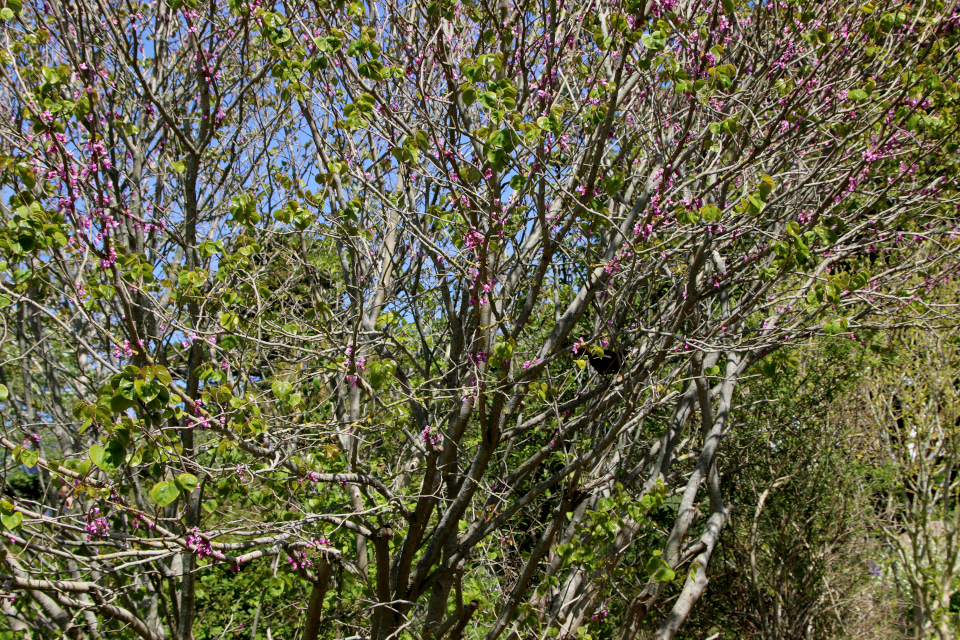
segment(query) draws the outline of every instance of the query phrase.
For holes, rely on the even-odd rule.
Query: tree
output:
[[[891,559],[885,571],[901,591],[909,610],[904,622],[910,638],[955,638],[959,623],[954,605],[960,567],[957,556],[960,545],[960,511],[957,506],[959,488],[956,467],[960,454],[960,416],[956,373],[958,361],[956,330],[939,326],[936,332],[905,332],[897,338],[904,346],[901,352],[905,357],[897,358],[873,377],[863,404],[871,410],[867,418],[883,428],[876,431],[874,463],[889,478],[882,532],[891,551]]]
[[[819,338],[797,348],[798,366],[776,378],[756,377],[741,382],[742,403],[738,407],[738,426],[723,445],[739,463],[725,471],[720,483],[732,506],[730,521],[719,540],[707,600],[691,616],[690,625],[708,637],[719,631],[719,640],[747,637],[791,639],[834,638],[898,638],[899,599],[881,573],[887,557],[874,506],[879,498],[877,469],[864,458],[864,452],[874,450],[878,431],[864,416],[863,396],[872,381],[871,371],[882,361],[876,351],[898,353],[886,345],[871,344],[869,349],[854,342]]]
[[[2,49],[4,221],[2,378],[7,465],[40,466],[43,498],[12,496],[0,506],[7,537],[3,589],[20,596],[1,605],[11,630],[94,637],[120,627],[143,638],[189,639],[203,622],[197,581],[219,565],[267,576],[268,595],[303,609],[301,637],[586,637],[617,630],[625,640],[652,626],[658,638],[672,638],[704,591],[712,553],[730,512],[718,481],[741,378],[756,371],[773,378],[793,365],[787,348],[815,334],[868,341],[887,325],[887,310],[922,317],[944,312],[924,302],[930,286],[955,274],[956,33],[953,5],[881,2],[590,2],[568,7],[551,3],[166,1],[142,4],[89,0],[66,3],[5,0]],[[662,620],[648,617],[666,593],[677,597]]]

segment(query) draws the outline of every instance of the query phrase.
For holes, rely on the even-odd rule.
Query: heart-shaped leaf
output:
[[[711,222],[717,220],[721,217],[722,213],[719,208],[713,205],[706,205],[700,209],[701,216],[704,221]]]
[[[111,438],[106,444],[105,448],[98,445],[91,447],[89,454],[90,459],[96,466],[111,474],[119,466],[123,463],[125,456],[125,450],[121,442],[115,438]]]
[[[21,525],[23,518],[22,513],[18,512],[15,512],[11,514],[4,514],[0,515],[0,520],[7,529],[11,530],[15,529]]]
[[[197,476],[187,473],[177,475],[178,482],[186,491],[191,492],[197,488],[198,484]]]
[[[655,572],[654,579],[658,582],[669,582],[673,581],[675,577],[675,573],[672,569],[667,566],[662,566]]]
[[[272,390],[275,396],[279,399],[284,399],[291,393],[293,388],[290,383],[283,381],[275,381],[272,385]]]
[[[135,404],[132,400],[125,397],[120,393],[118,392],[110,398],[110,409],[112,413],[123,413]]]
[[[157,365],[155,369],[155,373],[156,377],[162,384],[166,385],[170,384],[172,378],[167,368],[161,365]]]
[[[31,467],[35,466],[39,458],[39,454],[36,450],[26,449],[21,452],[20,459],[21,463],[27,467]]]
[[[91,461],[99,467],[103,468],[102,466],[105,455],[105,450],[102,446],[98,445],[93,445],[90,449],[89,454],[88,454]]]
[[[268,591],[271,597],[279,597],[283,592],[286,586],[284,581],[280,578],[272,578],[267,583],[268,587]]]
[[[176,500],[179,495],[179,490],[173,482],[161,481],[151,490],[151,499],[161,507],[166,506]]]

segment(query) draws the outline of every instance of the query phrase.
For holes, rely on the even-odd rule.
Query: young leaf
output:
[[[9,530],[13,530],[17,528],[21,525],[23,518],[22,512],[14,512],[11,514],[4,514],[0,515],[0,522]]]
[[[21,452],[20,459],[21,463],[26,466],[31,467],[35,466],[37,462],[39,457],[39,453],[35,450],[29,449],[25,449]]]
[[[165,481],[161,481],[155,485],[151,492],[151,497],[155,503],[162,507],[166,506],[174,501],[179,495],[179,491],[173,483]]]

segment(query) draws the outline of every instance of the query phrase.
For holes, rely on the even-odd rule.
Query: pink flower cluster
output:
[[[287,556],[287,562],[291,565],[293,569],[305,569],[310,566],[312,566],[312,561],[307,556],[305,551],[294,551]]]
[[[236,464],[235,471],[239,476],[241,483],[245,483],[248,481],[247,472],[245,466],[241,464]]]
[[[138,531],[142,519],[146,524],[147,529],[152,531],[155,527],[154,523],[149,520],[142,518],[142,516],[138,514],[135,514],[134,518],[134,531]]]
[[[222,552],[212,549],[210,542],[204,539],[199,533],[199,529],[195,526],[186,537],[186,547],[200,558],[208,557],[212,557],[217,560],[223,560],[225,557]]]
[[[331,548],[333,545],[331,541],[323,536],[318,537],[320,538],[312,538],[308,544],[307,542],[307,547],[315,549],[320,547]]]
[[[85,530],[88,534],[88,541],[92,541],[96,537],[101,538],[106,537],[109,533],[109,523],[106,518],[101,515],[99,508],[95,507],[86,515],[86,521]]]
[[[439,430],[435,430],[429,425],[422,430],[421,435],[424,444],[434,447],[439,444],[442,438]]]
[[[346,349],[346,357],[344,361],[344,364],[348,369],[352,367],[356,370],[362,371],[365,370],[366,357],[355,357],[353,346],[348,346]],[[346,375],[346,380],[351,387],[359,387],[359,379],[357,375],[351,374]]]
[[[466,249],[470,250],[482,244],[484,238],[482,234],[475,230],[471,229],[464,237],[464,245]]]
[[[113,350],[113,358],[119,359],[124,356],[131,357],[134,353],[129,341],[130,340],[124,340],[123,345],[114,345]]]

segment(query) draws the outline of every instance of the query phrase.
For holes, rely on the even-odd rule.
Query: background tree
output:
[[[925,301],[928,289],[956,272],[954,163],[957,43],[953,5],[870,2],[779,3],[445,2],[24,2],[5,0],[2,39],[4,229],[2,377],[7,464],[41,468],[41,498],[14,495],[0,505],[6,537],[3,611],[13,632],[95,637],[120,629],[140,637],[190,639],[206,613],[196,605],[225,566],[267,580],[251,623],[270,626],[265,611],[304,637],[597,636],[674,636],[704,592],[712,554],[731,511],[721,481],[727,437],[734,431],[740,379],[755,370],[772,378],[794,366],[788,348],[821,333],[870,341],[890,324],[946,313]]]
[[[960,418],[957,400],[957,339],[955,329],[929,332],[910,331],[898,336],[900,357],[871,377],[864,405],[870,409],[869,420],[885,428],[876,432],[874,464],[890,478],[881,531],[893,555],[885,573],[902,591],[902,599],[909,604],[909,617],[904,621],[911,638],[954,638],[960,625],[955,598],[960,568],[957,557],[960,534],[957,470]]]
[[[718,632],[721,640],[743,637],[776,638],[899,638],[898,617],[900,610],[891,580],[882,573],[888,561],[881,525],[886,512],[884,475],[866,452],[875,451],[878,431],[862,401],[882,354],[898,354],[891,346],[874,343],[868,349],[855,342],[827,337],[813,340],[793,353],[797,364],[773,377],[755,376],[743,382],[744,402],[737,408],[741,423],[725,445],[741,463],[724,474],[720,485],[730,493],[731,521],[718,543],[716,569],[703,605],[691,617],[691,625],[706,637]]]

